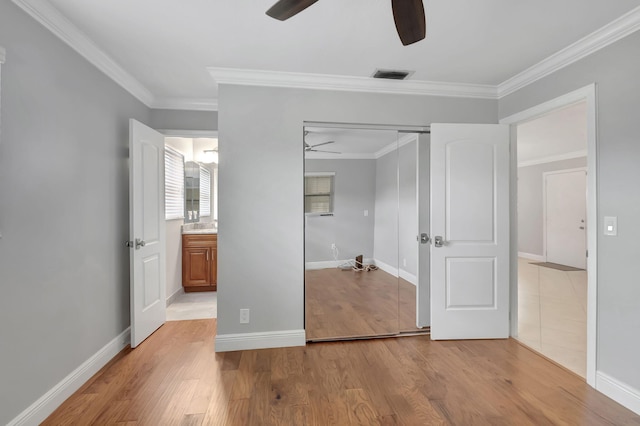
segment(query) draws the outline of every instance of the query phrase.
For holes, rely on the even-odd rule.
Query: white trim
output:
[[[497,90],[496,86],[487,85],[409,80],[388,80],[363,77],[270,71],[227,68],[209,67],[208,70],[217,84],[228,84],[253,86],[298,88],[307,89],[399,94],[490,99],[497,99]]]
[[[353,259],[345,259],[343,260],[321,261],[305,262],[305,270],[314,270],[327,269],[338,268],[343,265],[348,264],[356,261]],[[374,259],[364,258],[363,261],[364,264],[375,264]]]
[[[0,46],[0,65],[4,64],[6,59],[6,52],[5,48],[4,48]]]
[[[336,172],[305,172],[304,175],[306,177],[329,177],[336,176]]]
[[[497,90],[498,98],[502,98],[530,84],[567,66],[627,36],[640,29],[640,6],[634,9],[574,43],[555,53],[498,85]]]
[[[417,133],[411,133],[406,135],[405,135],[397,140],[377,151],[373,154],[373,158],[378,159],[385,155],[394,151],[412,142],[417,142]]]
[[[218,131],[210,130],[212,131],[207,130],[203,131],[197,130],[181,130],[163,129],[157,131],[162,134],[166,137],[172,137],[195,138],[218,138]]]
[[[18,6],[73,49],[88,61],[147,106],[151,105],[154,101],[154,95],[143,85],[123,68],[112,58],[99,47],[86,35],[47,1],[41,0],[11,0]]]
[[[376,266],[380,269],[398,278],[399,274],[398,268],[396,268],[377,259],[374,259],[373,263]]]
[[[525,252],[518,252],[518,257],[539,262],[545,262],[545,258],[543,255],[539,255]]]
[[[174,303],[177,298],[181,295],[184,294],[184,290],[183,287],[180,287],[172,294],[166,299],[166,305],[167,307],[173,303]]]
[[[150,108],[155,109],[180,110],[199,111],[218,111],[218,99],[212,98],[207,99],[205,98],[201,99],[197,98],[156,98],[149,106]]]
[[[634,388],[602,372],[598,371],[596,375],[596,389],[607,396],[634,412],[640,415],[640,390]]]
[[[275,348],[298,346],[306,346],[306,340],[305,330],[286,330],[282,331],[246,333],[217,335],[215,341],[215,352],[225,352],[230,351]]]
[[[401,278],[407,281],[417,287],[418,285],[418,278],[417,276],[406,271],[407,270],[400,269],[399,272],[399,278]]]
[[[128,328],[111,341],[87,360],[32,404],[19,415],[9,422],[7,426],[35,425],[40,423],[44,420],[75,392],[103,367],[125,348],[130,344],[130,328]]]
[[[597,266],[598,248],[597,241],[598,237],[597,172],[597,106],[596,85],[592,84],[502,119],[499,123],[512,125],[511,135],[512,165],[511,182],[516,182],[517,176],[517,170],[515,166],[517,155],[517,136],[516,125],[532,120],[553,110],[571,105],[586,100],[587,104],[587,234],[589,256],[587,260],[588,281],[587,322],[587,383],[595,388],[596,382],[597,343]],[[511,289],[512,295],[517,296],[517,244],[512,244],[511,269]],[[517,188],[513,185],[510,210],[512,223],[517,224]],[[517,336],[517,315],[512,315],[511,322],[511,335]],[[511,297],[511,313],[517,313],[517,297]],[[517,234],[517,229],[511,229],[512,236]]]
[[[584,150],[574,151],[541,158],[518,162],[518,168],[525,167],[542,164],[578,158],[587,157],[588,153],[586,149]]]

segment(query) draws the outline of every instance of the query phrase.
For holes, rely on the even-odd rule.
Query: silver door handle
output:
[[[136,238],[135,241],[135,247],[136,249],[140,249],[140,248],[145,246],[147,244],[142,239],[138,238]]]
[[[443,237],[439,236],[435,236],[434,239],[434,246],[437,247],[442,247],[444,246],[444,242]]]
[[[429,235],[426,233],[421,233],[419,237],[419,240],[421,244],[427,244],[430,240]]]

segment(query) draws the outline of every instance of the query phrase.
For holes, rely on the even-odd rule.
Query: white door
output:
[[[418,283],[416,291],[417,313],[417,327],[421,328],[430,326],[430,254],[431,246],[428,242],[430,225],[430,189],[429,185],[430,147],[429,143],[430,135],[425,133],[418,134],[417,153],[417,188],[418,228],[420,235],[418,247]]]
[[[431,227],[433,243],[431,250],[431,339],[454,339],[507,338],[509,334],[509,128],[505,125],[467,124],[431,124]]]
[[[165,269],[166,255],[164,211],[164,137],[154,130],[132,119],[130,123],[130,235],[131,245],[130,263],[131,313],[131,348],[136,347],[166,321],[166,302]]]
[[[549,172],[544,174],[545,187],[546,261],[582,269],[586,269],[586,170],[567,170],[558,172]]]

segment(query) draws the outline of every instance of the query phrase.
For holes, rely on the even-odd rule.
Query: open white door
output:
[[[431,250],[431,339],[456,339],[507,338],[509,334],[509,128],[505,125],[467,124],[431,124],[431,227],[433,244]]]
[[[164,138],[161,134],[137,121],[130,119],[130,242],[131,250],[130,259],[131,317],[131,348],[136,347],[157,329],[166,321],[166,297],[165,274],[166,253],[164,211]]]

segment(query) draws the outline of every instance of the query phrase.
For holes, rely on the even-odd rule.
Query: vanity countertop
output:
[[[182,225],[182,234],[217,234],[217,228],[214,223],[192,223],[188,224]]]

